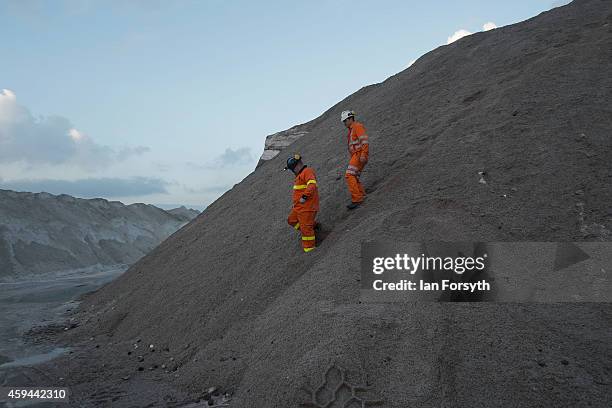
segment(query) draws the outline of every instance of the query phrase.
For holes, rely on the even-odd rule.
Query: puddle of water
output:
[[[50,279],[40,279],[31,281],[11,282],[0,282],[0,328],[0,357],[0,369],[15,367],[29,366],[46,362],[67,352],[69,348],[56,348],[52,345],[38,344],[28,344],[23,335],[32,327],[51,324],[62,323],[66,320],[66,312],[77,307],[80,302],[76,299],[81,295],[96,289],[119,276],[124,270],[113,268],[108,270],[77,276],[57,276]]]

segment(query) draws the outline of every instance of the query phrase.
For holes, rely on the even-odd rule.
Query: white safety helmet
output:
[[[347,119],[355,116],[355,112],[351,110],[346,110],[348,111],[343,111],[341,114],[341,121],[343,122]]]

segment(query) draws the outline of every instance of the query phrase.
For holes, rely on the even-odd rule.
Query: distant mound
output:
[[[339,393],[353,392],[356,384],[368,388],[367,400],[382,400],[383,407],[606,406],[611,401],[612,307],[608,304],[424,304],[360,304],[359,299],[360,243],[369,240],[406,241],[436,240],[511,241],[602,241],[611,239],[612,223],[612,111],[612,1],[580,0],[524,22],[467,37],[426,54],[407,70],[347,97],[304,128],[308,130],[289,147],[317,171],[321,200],[320,220],[331,232],[320,247],[304,256],[297,235],[285,222],[290,205],[291,175],[281,172],[284,156],[274,156],[121,276],[85,300],[71,341],[85,340],[80,356],[65,361],[72,393],[94,394],[105,380],[116,393],[113,406],[130,405],[117,389],[145,404],[150,396],[141,393],[149,375],[137,366],[167,365],[167,373],[160,369],[156,382],[170,384],[197,397],[212,384],[233,394],[231,407],[295,407],[308,400],[312,406],[368,406],[361,400],[339,404]],[[343,177],[348,159],[339,114],[343,109],[353,108],[369,130],[371,154],[364,181],[369,194],[364,206],[348,214],[344,207],[349,199]],[[147,353],[142,364],[134,351],[139,344],[155,344],[156,353]],[[100,345],[99,349],[86,342],[92,335]],[[479,183],[479,172],[485,172],[486,184]]]
[[[196,217],[201,213],[195,209],[187,208],[184,206],[180,207],[168,210],[166,211],[171,214],[176,216],[185,221],[189,221]]]
[[[101,267],[134,263],[163,240],[197,215],[197,211],[181,208],[165,211],[151,205],[139,204],[125,205],[119,202],[100,199],[80,199],[65,195],[56,196],[46,193],[29,193],[0,190],[0,281],[27,278],[37,274],[67,272],[84,268]]]

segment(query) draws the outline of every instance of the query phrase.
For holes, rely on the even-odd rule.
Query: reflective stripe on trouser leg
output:
[[[316,240],[314,228],[316,215],[316,211],[302,211],[297,214],[300,226],[300,229],[302,237],[301,240],[303,249],[308,252],[315,247]]]
[[[353,165],[349,164],[347,167],[346,173],[344,174],[349,174],[357,176],[359,176],[360,172],[359,168]]]
[[[365,197],[365,190],[359,179],[359,175],[363,169],[363,165],[359,159],[360,153],[355,153],[357,154],[352,155],[348,166],[345,175],[346,182],[351,195],[351,202],[362,202]]]

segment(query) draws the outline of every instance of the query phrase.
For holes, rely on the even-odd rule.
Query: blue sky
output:
[[[83,197],[100,196],[129,203],[182,204],[202,208],[252,171],[263,148],[265,136],[315,118],[332,105],[363,86],[381,81],[405,68],[423,54],[445,43],[457,31],[479,32],[488,21],[499,27],[527,19],[566,1],[544,0],[486,1],[314,1],[310,2],[205,0],[148,1],[46,0],[1,0],[0,11],[0,188],[70,194]]]

